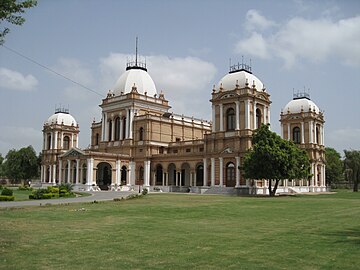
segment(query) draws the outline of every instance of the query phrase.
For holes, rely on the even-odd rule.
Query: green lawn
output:
[[[343,192],[333,195],[297,196],[272,198],[236,197],[200,195],[151,194],[139,199],[124,201],[21,208],[21,209],[0,209],[0,269],[208,269],[360,269],[360,193]]]

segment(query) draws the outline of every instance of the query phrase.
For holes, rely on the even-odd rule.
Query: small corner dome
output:
[[[157,93],[156,89],[155,84],[151,77],[147,72],[147,71],[141,68],[130,68],[125,71],[120,77],[117,81],[113,89],[114,94],[117,96],[122,94],[126,94],[131,92],[134,85],[135,85],[139,94],[145,94],[145,91],[148,96],[153,96]]]
[[[292,100],[284,107],[283,112],[283,113],[287,114],[288,113],[300,113],[303,109],[303,112],[308,112],[309,110],[314,111],[318,114],[320,111],[319,107],[312,101],[310,99],[303,97],[301,98],[295,98]]]
[[[264,87],[263,83],[254,75],[250,72],[246,70],[243,69],[235,72],[231,72],[227,74],[219,81],[218,85],[217,90],[220,90],[220,87],[222,87],[224,92],[225,91],[230,91],[235,89],[237,84],[238,84],[240,89],[246,87],[246,83],[248,83],[248,87],[252,88],[253,85],[255,85],[255,88],[259,91],[263,89]]]
[[[62,112],[56,112],[56,113],[49,117],[47,121],[46,120],[45,125],[49,125],[56,124],[60,125],[62,124],[68,126],[77,126],[77,123],[75,119],[71,114]]]

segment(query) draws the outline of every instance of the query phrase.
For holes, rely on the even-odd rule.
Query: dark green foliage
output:
[[[16,25],[22,25],[25,21],[25,20],[20,14],[24,13],[25,9],[33,7],[37,5],[37,1],[35,0],[28,0],[20,2],[15,0],[1,0],[0,3],[0,23],[3,23],[5,21],[8,23]],[[7,27],[1,27],[0,34],[0,45],[4,43],[4,38],[6,34],[10,32],[10,29]]]
[[[32,194],[29,195],[29,199],[43,199],[43,195],[49,192],[48,191],[47,189],[37,189],[33,191]]]
[[[20,149],[18,151],[14,149],[9,151],[6,156],[6,160],[3,165],[4,172],[7,177],[11,180],[15,181],[22,180],[27,180],[32,178],[38,175],[38,165],[36,153],[32,146],[28,146]]]
[[[142,195],[147,195],[148,193],[148,189],[144,188],[142,191]]]
[[[32,190],[32,188],[30,186],[26,185],[20,185],[18,188],[18,190]]]
[[[343,162],[340,155],[335,149],[328,147],[325,148],[326,168],[326,182],[328,186],[330,186],[341,181],[343,181],[343,177],[344,167]]]
[[[353,191],[356,192],[358,191],[358,187],[360,180],[360,151],[354,150],[344,150],[345,158],[344,162],[345,168],[345,176],[347,180],[352,182],[353,184]]]
[[[10,196],[0,195],[0,201],[14,201],[15,197],[14,196]]]
[[[244,164],[245,177],[252,179],[263,179],[274,180],[275,184],[272,190],[271,181],[269,181],[269,195],[274,197],[277,187],[280,180],[306,179],[309,177],[310,169],[310,164],[309,159],[305,151],[299,148],[293,143],[283,139],[278,135],[270,130],[268,125],[262,125],[255,133],[252,139],[252,149],[245,155]]]
[[[1,194],[1,195],[6,196],[13,196],[13,190],[9,189],[5,187],[2,191]]]

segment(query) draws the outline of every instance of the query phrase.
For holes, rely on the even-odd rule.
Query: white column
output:
[[[284,128],[284,124],[281,124],[281,138],[283,138],[284,140],[285,136],[284,131],[285,133]]]
[[[127,139],[129,136],[129,124],[130,120],[129,113],[129,109],[127,109],[126,111],[126,115],[125,130],[125,138],[123,139]]]
[[[165,174],[163,171],[162,176],[162,186],[165,186]]]
[[[79,175],[80,177],[79,173],[80,165],[80,161],[78,158],[76,161],[76,184],[79,184],[79,178],[80,180]]]
[[[236,187],[239,187],[240,185],[240,169],[239,171],[240,163],[240,157],[237,156],[235,157],[236,161],[236,169],[235,167],[236,173]]]
[[[266,106],[264,106],[263,122],[265,124],[267,124],[267,111],[268,107]]]
[[[55,163],[52,167],[53,172],[52,173],[52,183],[56,183],[56,165]]]
[[[179,185],[181,188],[182,184],[182,180],[181,182],[182,176],[182,171],[180,170],[178,174],[179,179],[178,180]]]
[[[239,130],[240,128],[240,116],[239,118],[240,112],[240,102],[238,101],[235,102],[236,106],[236,130]]]
[[[145,162],[144,160],[144,185],[147,187],[151,186],[150,185],[150,160],[146,160]]]
[[[304,123],[302,120],[301,125],[301,144],[304,144],[305,142],[305,138],[304,127]]]
[[[60,185],[62,181],[62,160],[59,160],[59,172],[58,181]]]
[[[168,173],[166,172],[164,172],[165,182],[166,184],[164,185],[169,186],[168,178],[169,180]]]
[[[119,139],[122,140],[124,139],[123,134],[123,123],[124,119],[122,117],[120,120],[120,132],[119,136],[120,134]]]
[[[322,145],[325,145],[325,137],[324,126],[321,126],[321,130],[322,130],[321,134],[322,138]]]
[[[116,181],[116,185],[120,186],[121,178],[121,162],[122,161],[118,160],[116,162],[116,171],[115,175]]]
[[[250,129],[250,111],[249,100],[245,100],[245,129]]]
[[[211,186],[215,186],[215,158],[211,158]]]
[[[93,158],[89,158],[88,160],[87,158],[87,185],[92,185],[93,183],[93,172],[94,160]]]
[[[79,148],[79,145],[78,147],[79,143],[79,136],[77,133],[76,138],[76,148]]]
[[[223,157],[219,157],[219,179],[220,177],[219,181],[220,180],[219,184],[222,188],[223,184]]]
[[[71,183],[71,177],[70,179],[71,175],[71,161],[69,160],[67,160],[67,164],[68,168],[67,177],[68,183]]]
[[[102,136],[101,140],[104,141],[105,141],[105,124],[106,120],[105,118],[105,114],[103,111],[102,116],[102,123],[101,121],[102,127]]]
[[[287,130],[288,128],[288,141],[292,140],[291,139],[291,135],[290,124],[289,122],[287,126],[288,126]]]
[[[108,118],[106,113],[104,113],[104,130],[103,137],[103,141],[108,141]]]
[[[45,182],[44,179],[44,165],[41,165],[41,175],[40,173],[41,179],[40,177],[41,182]]]
[[[135,113],[134,109],[132,109],[130,110],[130,114],[129,129],[129,138],[132,139],[133,137],[133,125],[134,111]]]
[[[215,132],[216,128],[215,130],[215,122],[216,116],[215,117],[216,110],[215,112],[216,106],[214,105],[212,105],[212,132]]]
[[[203,186],[207,186],[208,179],[207,172],[207,160],[205,157],[203,160],[204,167],[203,170]]]
[[[271,124],[270,117],[270,109],[268,106],[268,123]]]
[[[49,142],[47,143],[51,146],[50,147],[49,149],[53,149],[53,137],[51,133],[50,134],[50,144]],[[48,135],[48,137],[49,137],[49,136]]]
[[[60,135],[61,139],[60,137],[60,148],[63,149],[63,132],[61,132]]]
[[[175,186],[179,186],[179,184],[178,179],[179,181],[178,177],[178,173],[176,170],[175,177]]]
[[[196,180],[197,178],[196,169],[193,176],[194,187],[195,186],[197,186]]]
[[[74,146],[74,134],[71,134],[71,139],[70,148],[73,148]]]
[[[314,142],[313,139],[313,121],[310,121],[309,124],[309,141],[310,139],[309,143],[313,143]]]
[[[219,105],[220,111],[220,131],[224,131],[224,127],[223,122],[224,118],[223,111],[223,104],[221,104]]]
[[[116,127],[115,122],[117,121],[113,119],[112,122],[112,127],[111,131],[112,131],[111,137],[111,141],[115,141],[115,125]]]
[[[54,131],[54,149],[58,149],[58,143],[57,145],[58,139],[58,132],[56,131]]]
[[[311,165],[311,169],[313,176],[311,177],[310,186],[313,187],[315,182],[315,176],[316,178],[315,173],[315,165],[313,162]]]

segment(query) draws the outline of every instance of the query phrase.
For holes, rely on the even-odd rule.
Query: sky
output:
[[[0,46],[0,153],[4,156],[10,150],[32,145],[38,153],[42,148],[42,130],[44,122],[61,106],[68,108],[79,124],[80,130],[80,148],[86,148],[90,143],[90,127],[92,122],[102,120],[99,105],[125,69],[127,60],[135,56],[135,38],[139,37],[139,54],[147,61],[148,72],[154,81],[158,92],[163,91],[170,104],[172,112],[211,121],[211,90],[229,71],[229,61],[251,63],[253,72],[265,85],[271,99],[271,127],[273,131],[280,133],[280,112],[293,97],[293,92],[309,92],[312,99],[325,114],[325,144],[343,154],[344,149],[360,150],[360,1],[354,0],[291,1],[189,0],[178,1],[172,0],[102,0],[38,0],[38,5],[24,13],[26,21],[22,26],[10,26],[11,31],[6,37],[4,46]]]

